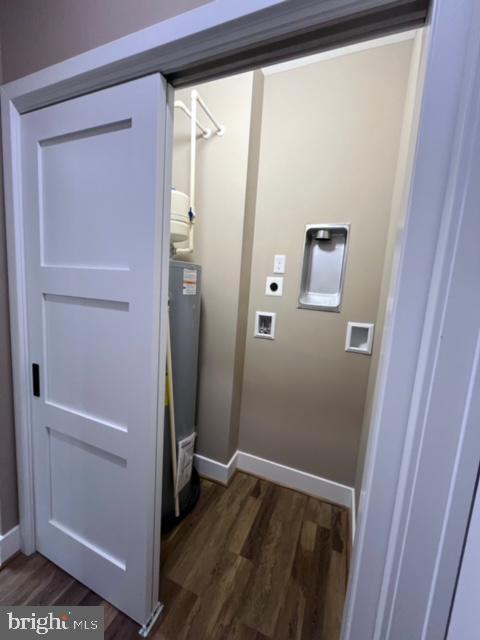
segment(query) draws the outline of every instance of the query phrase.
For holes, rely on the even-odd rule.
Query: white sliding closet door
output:
[[[37,550],[138,622],[145,623],[156,604],[154,565],[155,477],[161,470],[161,461],[157,461],[157,408],[164,376],[159,380],[159,351],[162,261],[168,241],[164,236],[163,213],[167,103],[167,84],[160,75],[156,74],[45,108],[22,116],[23,198],[30,357],[32,362],[32,414]]]

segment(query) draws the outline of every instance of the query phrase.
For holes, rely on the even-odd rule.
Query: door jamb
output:
[[[430,394],[437,377],[433,364],[441,351],[448,292],[454,285],[447,280],[457,259],[457,245],[454,240],[466,215],[465,195],[476,174],[472,147],[474,136],[478,134],[478,97],[480,90],[480,64],[478,38],[480,26],[480,9],[474,0],[461,0],[453,4],[445,0],[435,0],[431,25],[427,30],[427,43],[421,111],[403,241],[396,280],[387,305],[391,310],[386,321],[384,354],[380,364],[358,517],[357,536],[348,591],[342,639],[359,638],[382,640],[399,637],[440,638],[446,623],[445,608],[431,606],[440,599],[445,604],[454,592],[455,580],[450,574],[453,556],[461,553],[471,498],[468,492],[456,496],[455,519],[449,509],[449,499],[459,483],[474,490],[475,484],[469,481],[469,476],[476,477],[480,451],[473,452],[468,462],[458,468],[453,463],[457,456],[464,459],[467,439],[461,435],[462,424],[450,425],[458,434],[457,449],[448,449],[449,466],[443,467],[448,479],[444,486],[421,484],[419,466],[436,432],[430,418]],[[424,574],[432,577],[427,592],[416,594],[420,581],[405,573],[411,565],[415,550],[405,546],[407,531],[421,524],[409,517],[411,505],[420,495],[442,511],[442,523],[423,522],[423,535],[435,544],[434,559],[422,557]],[[396,610],[401,575],[404,597],[429,604],[416,615]],[[404,623],[418,624],[414,631],[406,633],[391,624],[394,611],[405,618]],[[449,558],[445,557],[445,533],[449,535]],[[452,369],[451,379],[455,380],[461,373]],[[470,363],[462,363],[471,377]],[[440,437],[435,445],[439,451],[442,444]],[[404,593],[409,578],[409,594]],[[468,384],[462,390],[468,394]]]
[[[17,464],[17,481],[21,550],[28,555],[35,551],[35,514],[33,468],[33,447],[31,429],[31,385],[27,319],[24,232],[22,199],[21,142],[21,115],[10,101],[4,101],[3,88],[1,109],[4,162],[4,187],[9,293],[10,323],[15,429]]]

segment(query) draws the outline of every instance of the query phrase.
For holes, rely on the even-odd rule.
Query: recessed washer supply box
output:
[[[306,226],[305,235],[303,263],[299,299],[299,307],[308,309],[339,312],[341,303],[346,265],[350,228],[349,224],[314,224]]]

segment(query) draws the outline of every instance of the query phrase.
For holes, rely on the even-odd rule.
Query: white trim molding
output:
[[[8,559],[12,557],[15,554],[20,551],[20,529],[18,525],[17,525],[4,534],[0,534],[0,567],[2,567]]]
[[[195,467],[201,476],[215,481],[224,485],[228,485],[237,467],[237,451],[233,455],[229,462],[225,464],[199,454],[195,454],[194,459],[195,463]]]
[[[352,487],[335,482],[319,476],[244,452],[238,450],[237,463],[237,469],[266,479],[272,482],[313,496],[320,499],[344,506],[351,509],[354,502],[354,491]]]
[[[18,112],[22,113],[151,73],[160,72],[175,86],[191,84],[213,78],[220,73],[226,75],[286,59],[290,59],[323,49],[330,49],[384,34],[420,26],[425,22],[427,1],[404,0],[396,5],[389,0],[297,0],[290,2],[283,0],[244,0],[238,3],[227,0],[213,0],[201,6],[9,83],[3,86]]]

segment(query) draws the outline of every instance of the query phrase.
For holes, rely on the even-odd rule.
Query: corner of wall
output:
[[[255,215],[259,169],[260,147],[263,107],[264,74],[258,70],[253,73],[253,78],[247,171],[241,264],[236,336],[232,401],[230,420],[229,445],[229,455],[233,455],[238,448],[245,353],[247,332],[251,274],[255,221]]]

